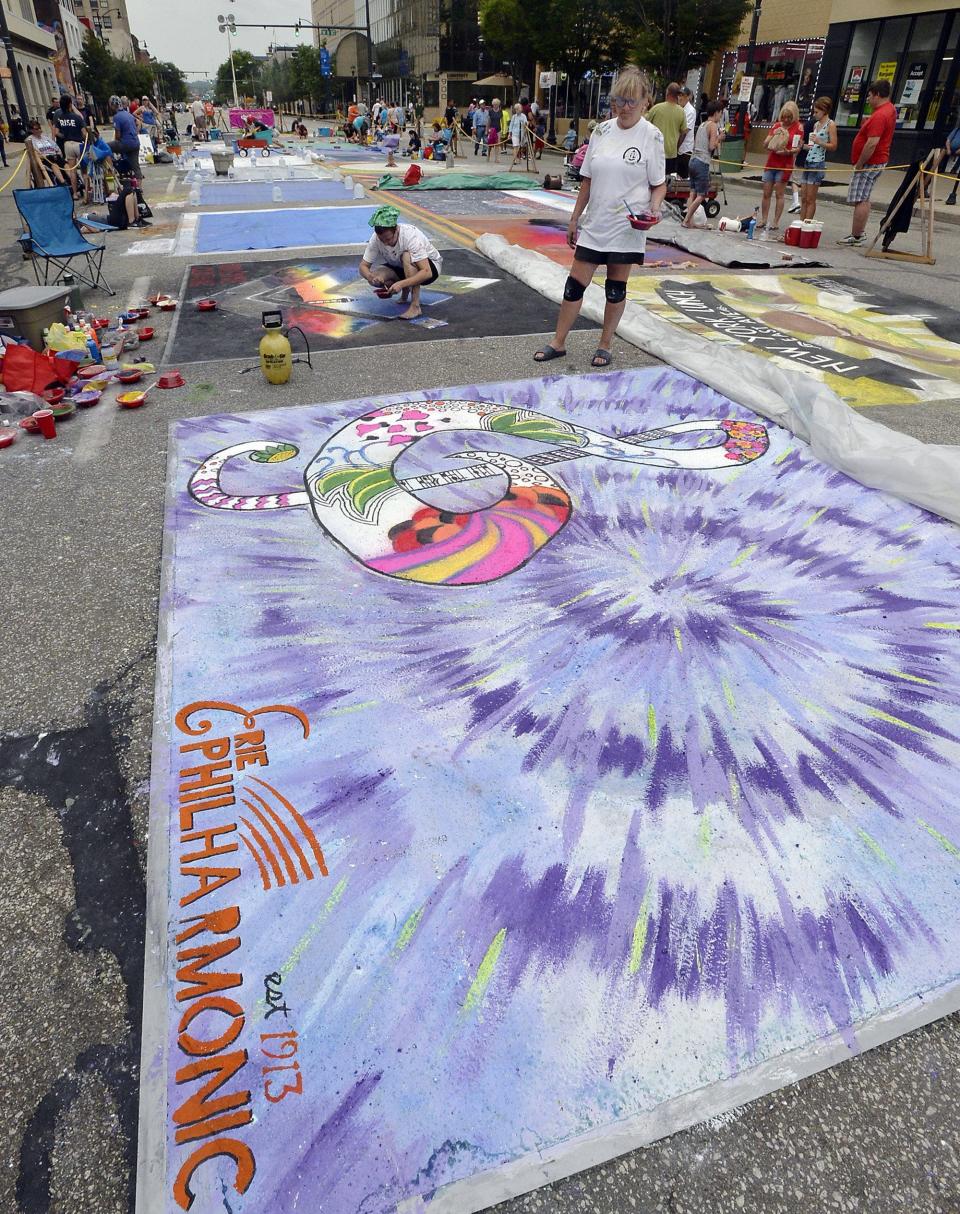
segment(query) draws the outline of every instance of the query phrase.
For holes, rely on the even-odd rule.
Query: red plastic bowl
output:
[[[632,228],[643,231],[648,230],[659,222],[659,217],[648,213],[640,213],[639,215],[629,216],[629,221]]]
[[[127,384],[132,384],[138,382],[142,379],[143,372],[138,370],[129,370],[127,371],[121,371],[117,373],[117,379],[120,383]]]
[[[54,406],[60,403],[63,399],[66,391],[61,387],[55,387],[44,390],[41,394],[43,398],[49,405]]]
[[[162,389],[172,389],[184,386],[185,381],[179,371],[162,374],[158,380],[158,387]]]
[[[204,312],[217,310],[217,301],[213,299],[202,299],[197,302],[197,310]]]
[[[139,339],[141,342],[151,340],[154,336],[155,331],[152,327],[144,326],[138,332]]]

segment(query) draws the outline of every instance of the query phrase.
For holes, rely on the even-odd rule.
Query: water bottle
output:
[[[272,199],[274,202],[278,202],[282,201],[282,189],[280,185],[274,185],[272,192]]]
[[[756,226],[756,217],[752,216],[749,220],[747,226],[747,240],[753,240]]]

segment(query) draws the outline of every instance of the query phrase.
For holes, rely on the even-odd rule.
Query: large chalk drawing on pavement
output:
[[[713,341],[739,346],[818,378],[851,405],[908,404],[955,398],[960,394],[960,332],[955,315],[936,304],[902,295],[884,297],[852,279],[770,274],[737,275],[726,273],[648,280],[633,274],[629,280],[628,297],[668,320]]]
[[[821,1067],[878,1023],[893,1036],[909,1007],[956,996],[960,858],[960,545],[956,528],[821,465],[798,440],[678,372],[661,369],[479,386],[179,422],[174,430],[167,523],[151,844],[153,933],[168,951],[148,961],[142,1126],[147,1126],[141,1209],[269,1214],[478,1208],[543,1180],[547,1161],[562,1172],[616,1152],[722,1108],[722,1085],[739,1078],[742,1098],[787,1082],[801,1056]]]
[[[296,445],[264,441],[237,443],[208,457],[190,480],[190,493],[208,508],[235,511],[261,511],[310,506],[325,532],[368,568],[384,574],[432,584],[471,585],[503,577],[526,564],[568,522],[572,502],[562,485],[546,469],[554,463],[591,456],[643,467],[719,469],[751,461],[767,451],[767,433],[761,424],[730,419],[687,420],[621,439],[530,411],[470,401],[445,399],[417,405],[387,404],[350,421],[327,440],[305,470],[305,490],[291,493],[234,495],[224,491],[220,478],[223,465],[239,457],[275,464],[300,454]],[[432,435],[458,434],[479,431],[551,446],[552,450],[528,457],[470,449],[467,465],[402,479],[393,468],[401,453]],[[503,495],[489,506],[460,512],[436,509],[416,496],[417,491],[448,487],[478,480],[500,481]],[[709,446],[685,450],[655,445],[659,440],[690,433],[715,436]]]

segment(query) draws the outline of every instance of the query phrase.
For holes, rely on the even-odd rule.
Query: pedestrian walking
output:
[[[509,132],[513,153],[513,159],[510,166],[511,172],[521,157],[527,153],[528,143],[528,121],[520,103],[516,103],[513,108],[509,124]]]
[[[206,139],[207,117],[204,103],[200,98],[196,98],[191,105],[191,114],[193,122],[193,137],[194,141],[202,141]]]
[[[473,133],[474,139],[473,152],[476,157],[479,151],[484,158],[487,154],[486,138],[489,125],[489,116],[486,101],[482,99],[473,115]]]
[[[826,176],[826,152],[837,150],[838,140],[836,124],[830,117],[833,106],[832,99],[824,96],[816,99],[813,104],[813,124],[806,147],[806,159],[803,167],[801,183],[801,220],[812,220],[816,212],[818,191]]]
[[[678,171],[681,177],[687,178],[689,174],[689,165],[694,146],[694,141],[697,124],[697,112],[692,102],[692,94],[689,87],[685,86],[680,90],[680,103],[684,112],[686,128],[686,132],[678,147]]]
[[[574,250],[573,263],[564,288],[556,329],[551,341],[533,356],[540,364],[564,356],[567,336],[580,311],[583,295],[600,265],[606,265],[605,304],[602,334],[591,364],[598,368],[610,365],[612,340],[623,313],[626,299],[626,285],[631,266],[644,262],[646,231],[635,228],[630,220],[656,222],[667,189],[663,133],[644,117],[652,94],[647,77],[632,65],[622,69],[611,86],[611,97],[617,116],[598,125],[592,135],[580,171],[583,180],[567,230],[567,242]]]
[[[72,96],[64,93],[60,98],[58,111],[52,124],[56,130],[64,159],[66,173],[75,199],[81,197],[83,192],[78,178],[80,161],[84,148],[86,132],[85,118],[75,110]]]
[[[898,113],[889,99],[891,90],[889,80],[881,79],[870,83],[867,88],[867,101],[873,110],[862,124],[853,142],[851,157],[854,170],[848,190],[847,200],[854,208],[850,235],[839,241],[840,245],[857,246],[864,244],[870,208],[870,199],[873,188],[887,164]]]
[[[487,134],[488,161],[499,163],[501,135],[500,114],[497,101],[495,100],[489,114],[489,122]]]
[[[694,227],[694,217],[699,207],[708,196],[710,187],[710,160],[717,154],[724,135],[719,121],[724,106],[718,101],[708,102],[705,112],[705,118],[696,131],[688,169],[690,184],[690,192],[683,227]]]
[[[796,157],[803,145],[803,127],[800,121],[798,108],[794,102],[787,102],[782,106],[777,120],[764,140],[768,153],[762,177],[762,194],[760,223],[761,239],[769,240],[777,238],[785,201],[786,184],[792,174]],[[775,214],[773,226],[767,225],[771,199],[775,195]]]
[[[678,151],[686,132],[686,116],[680,101],[681,89],[679,84],[669,83],[666,88],[664,101],[651,107],[646,116],[647,120],[660,130],[663,136],[666,161],[666,173],[675,175],[678,171]]]

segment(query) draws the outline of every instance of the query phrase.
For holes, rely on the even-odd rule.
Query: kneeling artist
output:
[[[391,205],[383,205],[374,212],[369,221],[375,232],[369,240],[359,267],[359,274],[374,287],[392,296],[399,295],[401,303],[409,303],[407,310],[399,315],[401,319],[413,320],[421,315],[420,297],[421,287],[435,281],[441,272],[443,258],[425,234],[413,225],[399,223],[399,210]]]

